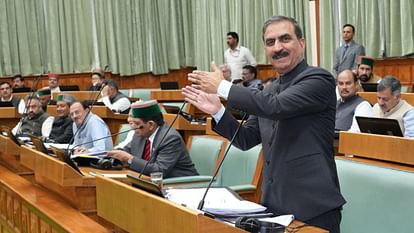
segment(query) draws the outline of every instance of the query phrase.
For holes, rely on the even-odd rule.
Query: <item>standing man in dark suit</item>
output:
[[[232,138],[239,124],[232,116],[229,108],[235,108],[252,115],[241,128],[235,140],[235,146],[241,149],[246,150],[262,142],[264,153],[262,192],[262,203],[271,211],[277,214],[293,214],[298,219],[308,224],[314,225],[327,229],[331,232],[338,232],[341,218],[341,208],[345,201],[340,192],[333,150],[336,98],[335,93],[335,81],[331,74],[323,69],[309,66],[304,59],[305,40],[302,34],[302,30],[294,19],[282,16],[274,16],[265,22],[263,29],[263,36],[265,51],[275,70],[280,74],[280,78],[262,91],[253,93],[247,89],[233,85],[229,82],[224,80],[220,71],[213,64],[213,72],[195,71],[189,75],[189,80],[193,82],[193,86],[182,89],[187,101],[202,110],[214,116],[214,130],[227,138]],[[227,100],[227,110],[221,105],[217,94]]]
[[[357,68],[358,56],[365,56],[365,48],[361,45],[357,43],[353,40],[355,33],[355,27],[350,24],[345,24],[343,27],[343,31],[342,36],[344,41],[343,45],[336,49],[335,58],[335,62],[333,68],[335,76],[344,70],[354,70]]]
[[[164,123],[163,116],[156,100],[135,103],[131,107],[130,117],[128,119],[129,124],[135,129],[135,134],[131,142],[126,146],[120,150],[115,150],[108,152],[108,155],[119,159],[131,169],[136,171],[141,172],[144,167],[147,166],[143,174],[148,175],[153,172],[162,172],[164,178],[187,176],[198,175],[194,165],[186,149],[185,144],[179,133],[173,128],[169,129],[168,125]]]

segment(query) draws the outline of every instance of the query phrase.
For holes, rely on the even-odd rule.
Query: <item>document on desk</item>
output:
[[[230,190],[226,188],[211,188],[208,193],[206,197],[204,206],[203,210],[214,214],[223,215],[227,215],[244,214],[261,212],[266,210],[266,207],[249,201],[241,200],[236,196]],[[204,188],[192,188],[188,189],[169,189],[165,190],[167,194],[166,198],[174,202],[188,207],[189,208],[196,209],[206,189]]]

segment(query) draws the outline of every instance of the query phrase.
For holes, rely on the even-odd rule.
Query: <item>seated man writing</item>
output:
[[[414,137],[414,108],[404,100],[402,100],[400,95],[401,89],[401,85],[399,80],[392,76],[388,75],[383,78],[379,83],[377,89],[377,103],[373,107],[373,115],[374,117],[395,119],[398,120],[401,130],[405,137]]]
[[[179,133],[174,129],[165,124],[160,108],[156,100],[149,101],[134,103],[131,107],[130,115],[128,119],[129,124],[135,129],[135,134],[131,142],[120,150],[115,150],[108,152],[108,156],[117,158],[129,166],[129,168],[147,175],[153,172],[162,172],[164,178],[199,175],[186,149],[185,144]],[[143,172],[144,166],[147,166]]]

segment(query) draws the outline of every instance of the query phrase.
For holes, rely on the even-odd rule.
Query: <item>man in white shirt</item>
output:
[[[359,85],[357,76],[350,70],[344,70],[338,75],[337,80],[337,87],[340,98],[337,102],[336,108],[336,112],[335,129],[355,132],[359,132],[359,128],[355,118],[355,116],[372,116],[372,108],[369,102],[357,95],[357,92]]]
[[[243,66],[248,65],[256,66],[256,61],[249,49],[245,47],[238,45],[239,39],[239,35],[235,32],[227,32],[227,43],[229,47],[224,53],[224,57],[225,63],[229,65],[231,69],[231,77],[232,81],[238,80],[242,80],[242,70]]]
[[[105,82],[105,86],[102,90],[102,97],[99,101],[104,103],[111,111],[124,114],[128,114],[131,104],[127,96],[120,92],[119,93],[119,88],[117,83],[113,80],[108,80]]]

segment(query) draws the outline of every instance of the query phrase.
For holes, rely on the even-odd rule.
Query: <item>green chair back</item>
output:
[[[208,176],[212,175],[216,166],[218,157],[219,157],[222,147],[224,143],[224,140],[216,138],[205,136],[193,136],[191,142],[190,146],[189,151],[190,156],[199,174],[202,175]]]
[[[114,145],[118,145],[118,144],[126,139],[127,135],[130,132],[128,131],[127,130],[131,129],[131,126],[128,124],[121,124],[118,132],[120,132],[127,131],[127,132],[122,133],[117,135]]]
[[[131,89],[130,92],[131,96],[130,97],[138,98],[144,101],[150,100],[151,92],[154,89]]]
[[[219,171],[217,179],[214,185],[225,186],[233,186],[251,184],[255,173],[258,160],[262,148],[261,144],[260,144],[246,151],[243,151],[233,146],[232,145],[224,161],[222,166]]]
[[[390,168],[373,165],[337,158],[336,162],[341,189],[343,195],[347,202],[344,206],[342,211],[341,232],[346,233],[372,232],[381,233],[391,232],[408,233],[414,231],[414,225],[413,221],[414,211],[414,173]]]

